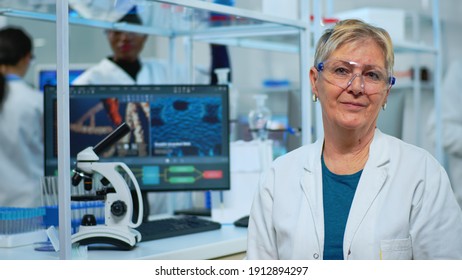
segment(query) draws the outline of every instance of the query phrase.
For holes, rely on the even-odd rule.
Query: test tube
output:
[[[42,200],[44,204],[44,206],[53,206],[58,204],[58,194],[57,177],[55,176],[44,176],[41,178],[42,196]]]

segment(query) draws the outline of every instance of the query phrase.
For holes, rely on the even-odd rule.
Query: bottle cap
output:
[[[218,80],[218,84],[227,84],[228,82],[228,74],[230,71],[230,69],[228,68],[218,68],[214,70],[214,71],[217,76]]]

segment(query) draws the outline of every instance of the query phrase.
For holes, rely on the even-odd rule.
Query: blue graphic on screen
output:
[[[222,127],[222,106],[220,98],[206,97],[201,98],[193,97],[174,98],[166,97],[156,99],[151,106],[151,120],[153,156],[170,156],[174,157],[191,156],[216,156],[222,153],[221,149],[222,141],[221,135]]]

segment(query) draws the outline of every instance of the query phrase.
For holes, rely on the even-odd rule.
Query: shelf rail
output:
[[[71,195],[70,184],[71,180],[69,171],[70,161],[70,155],[69,98],[69,75],[68,71],[69,65],[69,33],[68,10],[68,0],[56,1],[57,19],[56,18],[57,49],[57,89],[59,93],[57,96],[58,128],[58,184],[59,226],[59,242],[60,246],[59,253],[60,259],[72,259],[71,249],[72,251],[71,236]]]

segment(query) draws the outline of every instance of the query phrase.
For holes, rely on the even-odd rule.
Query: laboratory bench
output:
[[[86,258],[78,257],[73,257],[78,259],[99,260],[134,260],[139,259],[150,260],[194,260],[217,259],[244,259],[247,245],[247,229],[228,224],[223,224],[221,229],[199,233],[192,234],[138,243],[134,249],[126,251],[110,249],[106,250],[88,250]],[[47,251],[35,251],[35,245],[27,245],[11,248],[0,248],[0,260],[55,260],[59,259],[59,253]]]

